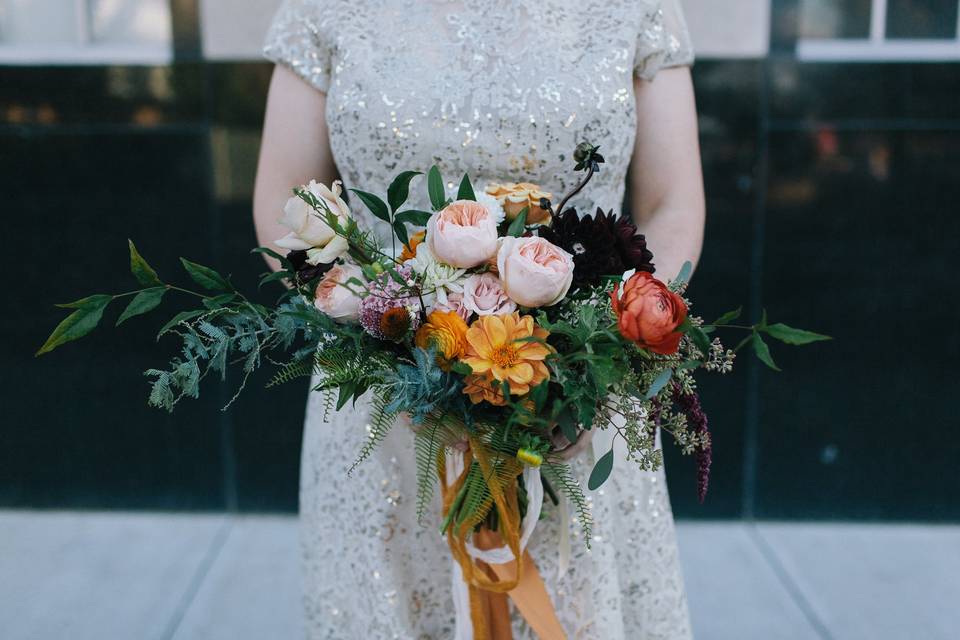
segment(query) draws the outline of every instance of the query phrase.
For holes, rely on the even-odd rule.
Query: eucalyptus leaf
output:
[[[671,283],[673,285],[679,285],[687,283],[692,273],[693,266],[690,261],[684,262],[678,275]]]
[[[651,384],[649,389],[646,394],[646,399],[651,399],[657,396],[662,389],[669,383],[674,373],[672,369],[668,368],[661,372]]]
[[[422,173],[418,171],[404,171],[395,177],[388,188],[387,194],[388,202],[393,212],[396,212],[399,207],[406,202],[409,194],[409,186],[412,179]]]
[[[457,198],[459,200],[465,200],[476,201],[477,199],[471,183],[468,174],[464,174],[459,186]]]
[[[507,231],[507,236],[518,237],[522,236],[526,228],[526,223],[529,207],[524,207],[510,224]]]
[[[118,326],[127,320],[133,317],[144,314],[156,308],[160,304],[167,289],[161,286],[147,289],[138,293],[131,301],[122,313],[116,322],[116,326]]]
[[[752,335],[752,346],[759,360],[775,371],[780,371],[780,369],[773,360],[768,346],[758,332],[754,332]]]
[[[762,330],[772,337],[785,343],[793,345],[803,345],[819,341],[831,340],[832,338],[828,336],[804,330],[791,327],[782,323],[777,323],[765,326]]]
[[[163,284],[156,272],[145,260],[138,251],[132,240],[128,240],[130,259],[130,266],[131,272],[140,284],[147,287],[159,286]]]
[[[596,490],[605,483],[613,469],[614,455],[613,447],[608,452],[601,457],[596,463],[590,475],[588,482],[588,488],[591,490]]]
[[[351,189],[352,192],[356,194],[373,215],[384,222],[391,223],[391,219],[390,212],[385,202],[380,198],[374,194],[357,189]]]
[[[101,295],[87,298],[76,302],[85,304],[81,306],[67,308],[76,308],[76,310],[59,323],[43,345],[34,355],[38,356],[47,353],[66,343],[80,338],[91,332],[98,324],[106,307],[114,297]]]
[[[438,167],[435,165],[430,168],[428,175],[428,192],[431,203],[434,210],[440,210],[446,205],[446,197],[442,177]]]
[[[223,276],[213,269],[190,261],[181,257],[180,260],[183,266],[194,282],[209,290],[219,290],[223,291],[232,290],[232,286]]]

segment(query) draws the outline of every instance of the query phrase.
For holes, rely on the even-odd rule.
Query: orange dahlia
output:
[[[517,311],[512,314],[482,316],[474,322],[466,333],[467,346],[462,361],[470,366],[473,373],[465,378],[467,386],[464,390],[475,404],[484,399],[493,404],[503,404],[502,398],[496,403],[500,383],[507,380],[512,395],[524,395],[532,388],[549,378],[549,372],[544,360],[551,353],[551,349],[543,343],[522,339],[534,337],[546,340],[549,332],[535,325],[532,316],[521,316]]]
[[[434,348],[441,367],[448,368],[451,362],[463,356],[467,345],[466,336],[468,329],[467,325],[457,312],[453,311],[446,312],[433,310],[427,318],[427,322],[418,329],[415,335],[414,341],[417,346],[423,349]]]

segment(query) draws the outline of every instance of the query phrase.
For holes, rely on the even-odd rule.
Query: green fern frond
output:
[[[300,378],[311,376],[319,370],[312,355],[311,357],[290,362],[284,365],[272,378],[265,387],[270,388],[293,381]]]
[[[370,430],[369,436],[357,458],[348,470],[348,475],[352,474],[356,467],[366,460],[386,437],[396,421],[398,413],[386,410],[386,406],[389,402],[384,391],[378,391],[373,393],[369,426]]]
[[[558,462],[546,462],[541,467],[541,471],[546,478],[554,487],[558,487],[563,494],[570,500],[577,512],[581,528],[583,532],[587,547],[590,548],[593,522],[592,513],[579,483],[566,463]]]

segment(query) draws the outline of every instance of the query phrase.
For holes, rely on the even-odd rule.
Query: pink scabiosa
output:
[[[409,284],[401,285],[387,272],[382,273],[367,285],[367,294],[359,304],[359,320],[364,329],[374,337],[384,340],[399,341],[420,326],[419,298],[414,280],[414,272],[410,266],[404,265],[394,270]]]

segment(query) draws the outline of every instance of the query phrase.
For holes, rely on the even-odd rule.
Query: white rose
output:
[[[345,253],[348,248],[347,240],[337,234],[327,225],[320,212],[316,211],[299,197],[295,196],[288,199],[279,223],[291,231],[285,236],[275,241],[276,245],[284,249],[307,251],[308,257],[307,262],[313,265],[332,262]],[[312,180],[305,188],[320,200],[322,209],[324,203],[344,226],[351,215],[347,205],[340,196],[342,189],[339,181],[335,181],[329,188]]]

